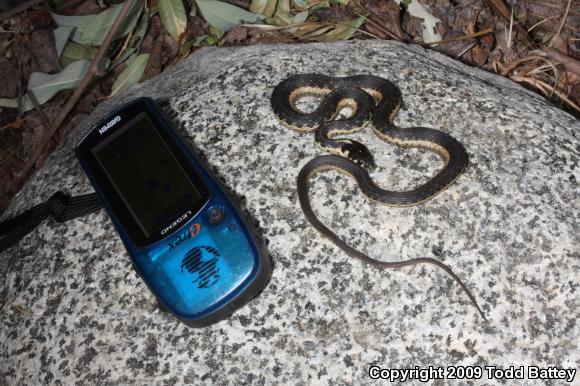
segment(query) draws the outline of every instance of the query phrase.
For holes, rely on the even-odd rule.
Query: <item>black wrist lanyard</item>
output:
[[[54,194],[45,202],[37,205],[27,210],[23,213],[11,219],[0,223],[0,253],[11,247],[40,224],[45,219],[51,216],[58,222],[63,222],[95,212],[102,208],[101,202],[96,193],[93,193],[72,197],[60,191]]]

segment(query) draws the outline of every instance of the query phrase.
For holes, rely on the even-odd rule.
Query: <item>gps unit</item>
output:
[[[240,212],[219,182],[185,143],[154,102],[148,98],[138,98],[116,109],[92,127],[76,146],[75,151],[81,165],[99,196],[131,258],[135,269],[163,306],[183,322],[195,327],[205,326],[223,318],[252,298],[265,286],[270,275],[270,261]]]

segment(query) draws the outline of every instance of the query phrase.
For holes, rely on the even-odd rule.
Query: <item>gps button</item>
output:
[[[216,207],[211,207],[208,211],[208,220],[211,225],[216,224],[220,222],[224,219],[225,215],[223,208],[215,206]]]

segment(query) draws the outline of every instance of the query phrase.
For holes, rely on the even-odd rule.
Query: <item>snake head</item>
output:
[[[341,150],[342,154],[350,160],[356,164],[370,171],[374,170],[376,167],[372,153],[368,149],[367,147],[362,144],[355,141],[348,141],[342,145]]]

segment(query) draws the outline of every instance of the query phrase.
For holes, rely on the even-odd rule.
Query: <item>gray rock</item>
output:
[[[167,99],[182,132],[197,145],[228,187],[246,199],[247,210],[258,222],[275,265],[271,282],[262,294],[227,320],[203,329],[190,329],[159,310],[154,299],[130,268],[129,259],[107,216],[102,212],[62,224],[46,221],[16,246],[0,256],[2,310],[0,317],[0,376],[12,384],[268,384],[371,384],[367,368],[373,364],[386,368],[464,365],[579,367],[579,267],[578,263],[579,173],[578,122],[542,98],[509,81],[414,46],[378,41],[360,41],[343,43],[200,50],[175,68],[100,105],[16,196],[7,216],[48,198],[56,190],[78,193],[92,191],[71,150],[88,126],[120,102],[141,95]],[[376,74],[394,81],[402,90],[405,102],[396,122],[403,126],[421,125],[441,128],[464,143],[471,157],[467,171],[447,191],[421,205],[404,209],[381,207],[367,200],[351,180],[332,171],[314,179],[312,201],[321,218],[354,246],[385,261],[430,256],[442,260],[463,277],[490,319],[485,323],[456,284],[438,268],[427,266],[380,272],[353,260],[320,236],[307,224],[297,201],[295,179],[302,165],[319,153],[310,135],[293,132],[280,125],[270,110],[269,98],[274,86],[289,75],[308,72],[339,75]],[[418,150],[401,150],[378,140],[368,129],[353,137],[370,146],[380,167],[372,175],[384,187],[406,189],[423,181],[443,164],[434,154]]]

